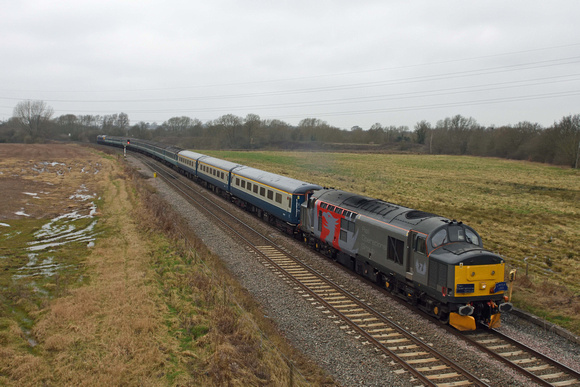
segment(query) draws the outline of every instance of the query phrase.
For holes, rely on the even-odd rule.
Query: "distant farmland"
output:
[[[576,331],[580,331],[580,319],[573,316],[580,313],[580,253],[577,247],[580,242],[580,171],[534,163],[496,159],[456,156],[397,155],[300,152],[256,152],[200,151],[206,154],[330,187],[342,189],[459,220],[474,227],[482,236],[485,247],[504,256],[509,268],[518,268],[518,280],[513,298],[516,304]],[[531,276],[525,280],[526,261]]]

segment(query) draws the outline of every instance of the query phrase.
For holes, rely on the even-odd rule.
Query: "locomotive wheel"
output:
[[[438,315],[439,321],[443,324],[448,324],[449,322],[449,312],[445,312],[441,310],[440,310]]]

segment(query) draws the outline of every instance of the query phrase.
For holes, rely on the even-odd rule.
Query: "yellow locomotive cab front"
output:
[[[482,323],[486,325],[490,328],[496,328],[500,326],[500,315],[501,307],[498,308],[498,297],[502,298],[504,293],[507,289],[507,285],[504,279],[505,262],[503,263],[480,265],[464,265],[461,263],[455,267],[455,298],[460,300],[462,298],[466,298],[466,306],[459,308],[458,313],[450,313],[450,318],[449,323],[457,329],[462,331],[475,330],[477,323]],[[474,310],[478,312],[473,313]]]
[[[460,264],[455,267],[455,297],[467,297],[471,298],[481,296],[486,296],[502,294],[507,288],[504,278],[505,263],[497,263],[499,264],[481,265],[464,265]]]

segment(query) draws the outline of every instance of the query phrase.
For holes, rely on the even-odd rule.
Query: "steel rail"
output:
[[[580,386],[580,373],[508,336],[495,329],[490,330],[472,333],[464,333],[463,338],[483,351],[533,380],[535,382],[544,386]],[[479,340],[484,334],[495,338],[489,339]],[[561,379],[557,381],[551,381],[548,379]],[[550,372],[548,375],[539,371]],[[510,350],[510,346],[518,351]],[[516,355],[523,358],[515,359]],[[493,344],[488,346],[485,344]]]

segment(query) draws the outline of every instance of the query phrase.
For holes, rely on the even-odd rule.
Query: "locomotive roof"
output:
[[[429,235],[429,232],[442,225],[442,221],[448,221],[448,219],[434,214],[412,209],[406,207],[376,199],[340,190],[321,190],[316,195],[318,198],[333,205],[341,207],[362,215],[407,229],[412,229]]]
[[[197,160],[202,157],[206,156],[206,155],[191,151],[187,150],[181,150],[183,151],[179,152],[179,155],[192,159]]]
[[[322,188],[321,186],[317,185],[280,175],[247,166],[238,166],[231,172],[240,176],[272,187],[286,192],[295,193],[304,193],[311,190],[317,190]]]

